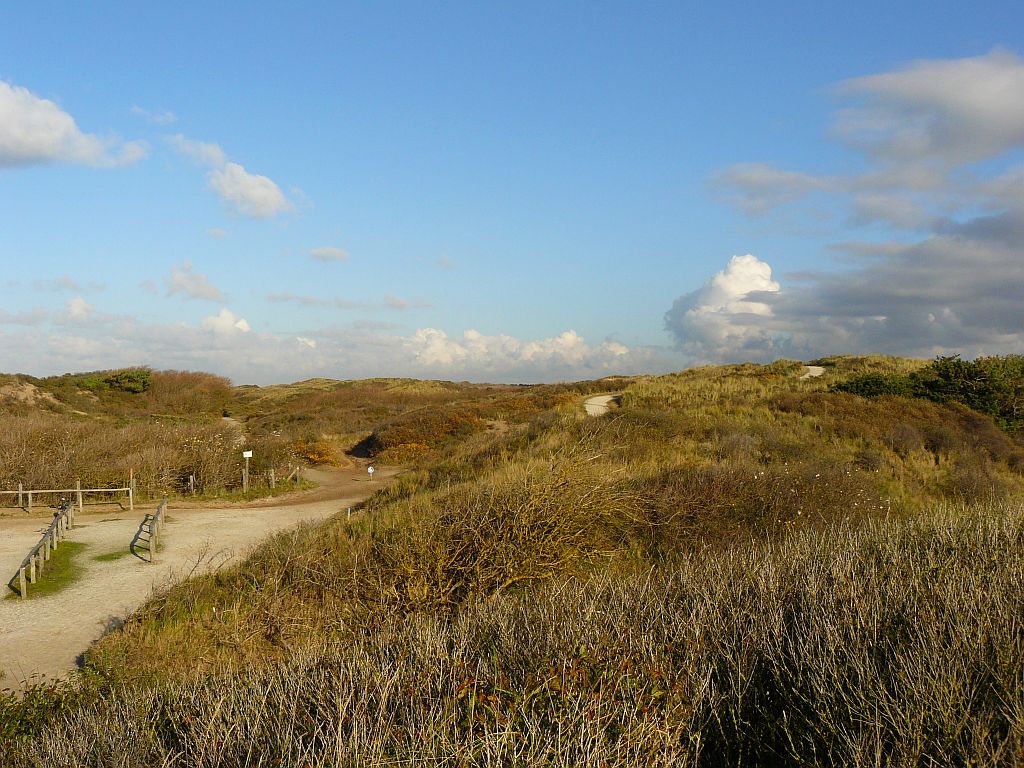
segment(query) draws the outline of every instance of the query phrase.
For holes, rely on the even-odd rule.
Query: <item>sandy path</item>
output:
[[[401,470],[381,467],[370,482],[364,467],[305,473],[322,484],[318,489],[252,505],[214,508],[188,508],[170,503],[156,564],[151,564],[129,554],[111,562],[97,562],[93,557],[116,551],[126,551],[146,511],[137,506],[135,515],[115,509],[80,515],[67,540],[85,543],[87,548],[78,558],[84,569],[83,578],[55,595],[23,601],[13,597],[0,600],[0,688],[17,687],[30,676],[63,677],[76,668],[76,659],[110,626],[115,626],[149,597],[154,590],[187,577],[191,572],[210,571],[237,559],[267,535],[306,520],[322,520],[368,497]],[[35,544],[49,520],[41,517],[0,517],[0,577],[3,583],[16,571],[28,550]]]
[[[589,398],[584,401],[584,407],[587,414],[591,416],[600,416],[610,411],[613,404],[617,404],[619,399],[621,398],[621,394],[610,394],[594,396]]]
[[[802,380],[821,376],[825,372],[825,368],[820,366],[807,366],[807,371],[798,378]]]

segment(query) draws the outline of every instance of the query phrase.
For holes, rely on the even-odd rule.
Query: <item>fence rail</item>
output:
[[[44,571],[45,564],[51,557],[51,552],[57,549],[60,541],[66,538],[67,532],[74,523],[75,505],[72,500],[66,500],[55,514],[54,519],[42,535],[41,539],[30,551],[19,567],[17,573],[8,583],[8,587],[19,594],[20,599],[26,599],[28,595],[28,583],[35,584]]]
[[[149,563],[155,562],[158,547],[165,519],[165,515],[168,502],[168,498],[164,496],[154,513],[145,515],[130,545],[131,553],[141,557],[138,553],[138,543],[147,543]]]
[[[123,487],[97,488],[81,488],[81,481],[76,481],[76,486],[72,488],[60,489],[25,489],[20,482],[17,490],[0,490],[0,496],[8,495],[17,496],[17,506],[25,510],[30,514],[33,510],[33,498],[45,494],[75,494],[75,498],[79,511],[82,511],[84,503],[84,495],[91,493],[118,493],[123,492],[127,494],[129,506],[129,511],[134,511],[134,503],[135,491],[133,481]]]

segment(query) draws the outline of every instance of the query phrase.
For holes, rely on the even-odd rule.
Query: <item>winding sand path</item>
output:
[[[87,547],[78,560],[85,571],[80,579],[55,595],[22,601],[2,586],[8,596],[0,600],[0,688],[19,688],[28,680],[63,678],[75,669],[82,653],[109,628],[117,626],[155,591],[196,573],[210,571],[237,560],[267,535],[293,526],[301,522],[323,520],[367,498],[402,470],[395,468],[379,468],[370,482],[365,467],[331,470],[306,470],[305,475],[321,484],[315,489],[244,505],[213,507],[170,503],[155,565],[129,554],[108,562],[94,560],[97,555],[126,551],[146,511],[138,506],[134,514],[114,508],[79,515],[67,541],[81,542]],[[28,550],[37,542],[49,519],[39,517],[7,516],[0,519],[0,576],[4,583],[16,571]]]
[[[584,401],[584,406],[586,413],[590,416],[598,416],[603,415],[611,410],[613,404],[617,404],[622,394],[615,393],[595,396],[588,398]]]
[[[802,380],[821,376],[825,372],[825,368],[821,366],[815,366],[811,365],[806,367],[807,371],[798,378]]]

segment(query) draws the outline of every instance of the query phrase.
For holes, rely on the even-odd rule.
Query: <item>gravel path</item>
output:
[[[192,573],[210,571],[236,560],[266,536],[304,521],[322,520],[368,497],[401,470],[381,467],[369,481],[364,467],[339,470],[308,470],[305,475],[321,483],[317,489],[251,505],[211,508],[170,505],[155,565],[129,554],[112,561],[96,561],[95,556],[126,551],[146,511],[138,507],[133,515],[115,508],[79,515],[68,539],[88,547],[78,558],[85,572],[77,582],[51,596],[21,601],[3,585],[2,590],[11,596],[0,600],[0,688],[15,688],[31,677],[61,678],[76,668],[79,656],[109,628],[119,625],[127,615],[144,603],[153,592],[188,577]],[[4,583],[17,569],[26,553],[38,540],[49,519],[6,516],[0,519],[0,576]]]

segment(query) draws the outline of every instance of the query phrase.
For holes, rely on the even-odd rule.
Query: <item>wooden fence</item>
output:
[[[17,497],[17,506],[31,514],[33,510],[33,501],[41,495],[65,495],[75,494],[75,499],[80,512],[82,511],[84,495],[92,493],[126,493],[130,511],[134,511],[134,483],[130,482],[126,487],[106,488],[81,488],[81,481],[76,481],[76,488],[66,489],[24,489],[20,482],[17,490],[0,490],[0,495],[12,495]]]
[[[149,562],[154,563],[165,519],[165,515],[168,502],[168,498],[164,496],[154,513],[145,515],[130,545],[130,551],[138,557],[138,544],[143,542],[147,544]]]
[[[19,567],[18,571],[8,584],[10,589],[19,593],[20,599],[26,599],[28,595],[28,583],[35,584],[44,571],[46,561],[50,560],[52,551],[57,549],[60,541],[66,538],[67,532],[74,523],[75,505],[72,500],[66,500],[55,514],[53,521],[43,534],[40,540],[30,551]]]

